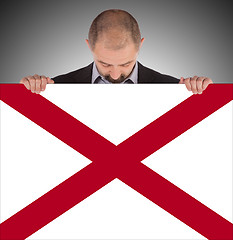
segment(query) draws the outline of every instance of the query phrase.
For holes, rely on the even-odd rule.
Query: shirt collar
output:
[[[108,81],[99,73],[97,68],[95,62],[93,63],[92,80],[92,84],[95,83],[95,82],[98,77],[100,77],[102,82],[105,83],[111,84],[112,83]],[[130,75],[129,75],[127,79],[125,79],[123,83],[129,79],[135,84],[139,83],[138,82],[138,63],[137,60],[133,70]]]

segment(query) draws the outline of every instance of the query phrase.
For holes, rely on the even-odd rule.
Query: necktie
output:
[[[129,79],[124,82],[126,84],[133,84],[133,81]]]

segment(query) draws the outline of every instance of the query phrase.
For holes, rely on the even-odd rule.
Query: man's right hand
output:
[[[39,94],[40,92],[45,90],[47,84],[53,84],[54,82],[51,78],[43,76],[40,76],[36,74],[37,75],[25,77],[20,80],[20,83],[25,85],[25,87],[33,93],[35,93]]]

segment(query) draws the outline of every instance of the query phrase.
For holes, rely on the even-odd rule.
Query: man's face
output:
[[[139,50],[132,41],[128,42],[127,45],[122,48],[116,50],[111,48],[107,47],[104,41],[98,41],[95,46],[94,50],[92,50],[92,53],[98,70],[101,75],[107,80],[113,83],[120,83],[124,81],[131,73],[135,65],[137,58]]]

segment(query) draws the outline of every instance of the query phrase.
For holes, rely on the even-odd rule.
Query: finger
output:
[[[24,84],[25,87],[29,90],[30,90],[30,85],[28,80],[25,76],[24,78],[20,80],[20,84]]]
[[[213,84],[213,81],[209,78],[205,78],[203,82],[203,91],[207,88],[209,84]]]
[[[184,79],[185,78],[181,77],[179,83],[180,84],[184,84]]]
[[[46,78],[43,74],[41,77],[41,91],[44,91],[46,89],[47,81],[47,76]]]
[[[50,79],[52,78],[47,77],[47,82],[50,84],[54,84],[54,80]]]
[[[190,81],[191,85],[191,91],[195,94],[197,94],[197,78],[199,77],[195,76],[193,78],[192,77]]]
[[[41,91],[41,83],[42,83],[41,79],[39,75],[35,74],[34,77],[36,81],[34,82],[36,82],[35,91],[38,95]]]
[[[203,90],[203,82],[205,78],[206,77],[201,77],[197,78],[196,82],[197,90],[198,94],[202,94]]]
[[[31,91],[33,93],[35,93],[36,87],[36,81],[34,77],[32,76],[28,76],[27,78],[29,82]]]
[[[191,91],[191,83],[190,82],[191,78],[188,78],[184,80],[184,82],[188,91]]]

